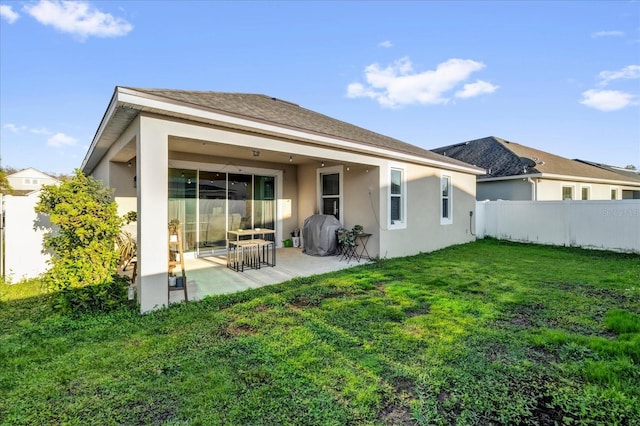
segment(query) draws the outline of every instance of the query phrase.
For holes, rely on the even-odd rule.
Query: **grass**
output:
[[[211,297],[201,302],[182,304],[140,317],[132,307],[112,313],[71,317],[52,314],[36,281],[0,286],[0,424],[30,424],[156,424],[179,425],[216,424],[394,425],[551,424],[640,425],[640,256],[484,240],[427,254],[390,260],[231,295]]]

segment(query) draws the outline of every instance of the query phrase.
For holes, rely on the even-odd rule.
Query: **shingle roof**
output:
[[[613,172],[522,145],[496,137],[490,136],[453,145],[432,149],[433,152],[445,155],[486,169],[488,174],[482,176],[478,176],[478,180],[492,178],[536,174],[543,174],[560,175],[585,178],[625,181],[636,183],[638,181]]]
[[[593,162],[585,160],[575,159],[576,161],[604,169],[609,171],[632,179],[640,182],[640,171],[631,169],[617,167],[600,163]]]
[[[365,129],[304,108],[290,102],[259,94],[233,93],[209,91],[196,91],[136,88],[126,87],[128,89],[205,109],[284,127],[356,142],[360,144],[412,155],[462,167],[469,167],[469,165],[455,159],[441,156],[431,151]]]

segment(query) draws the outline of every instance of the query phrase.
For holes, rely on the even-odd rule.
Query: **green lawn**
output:
[[[87,424],[252,425],[302,424],[306,425],[417,424],[640,424],[640,256],[484,240],[427,254],[390,260],[228,296],[218,296],[141,316],[132,308],[109,314],[67,317],[54,314],[47,307],[36,282],[0,286],[0,424]]]

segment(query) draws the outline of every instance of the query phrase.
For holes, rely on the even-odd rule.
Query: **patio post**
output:
[[[168,134],[158,125],[158,121],[154,119],[141,114],[139,118],[139,124],[136,143],[137,165],[137,198],[138,270],[139,276],[138,299],[142,313],[157,309],[168,304],[167,252],[168,236]]]

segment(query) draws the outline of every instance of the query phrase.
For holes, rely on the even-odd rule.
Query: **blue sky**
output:
[[[640,168],[640,1],[435,2],[310,2],[106,1],[72,2],[52,0],[24,1],[0,1],[0,154],[3,165],[20,169],[30,167],[54,173],[68,173],[79,167],[116,86],[260,93],[294,102],[304,107],[428,149],[492,135],[567,157]]]

